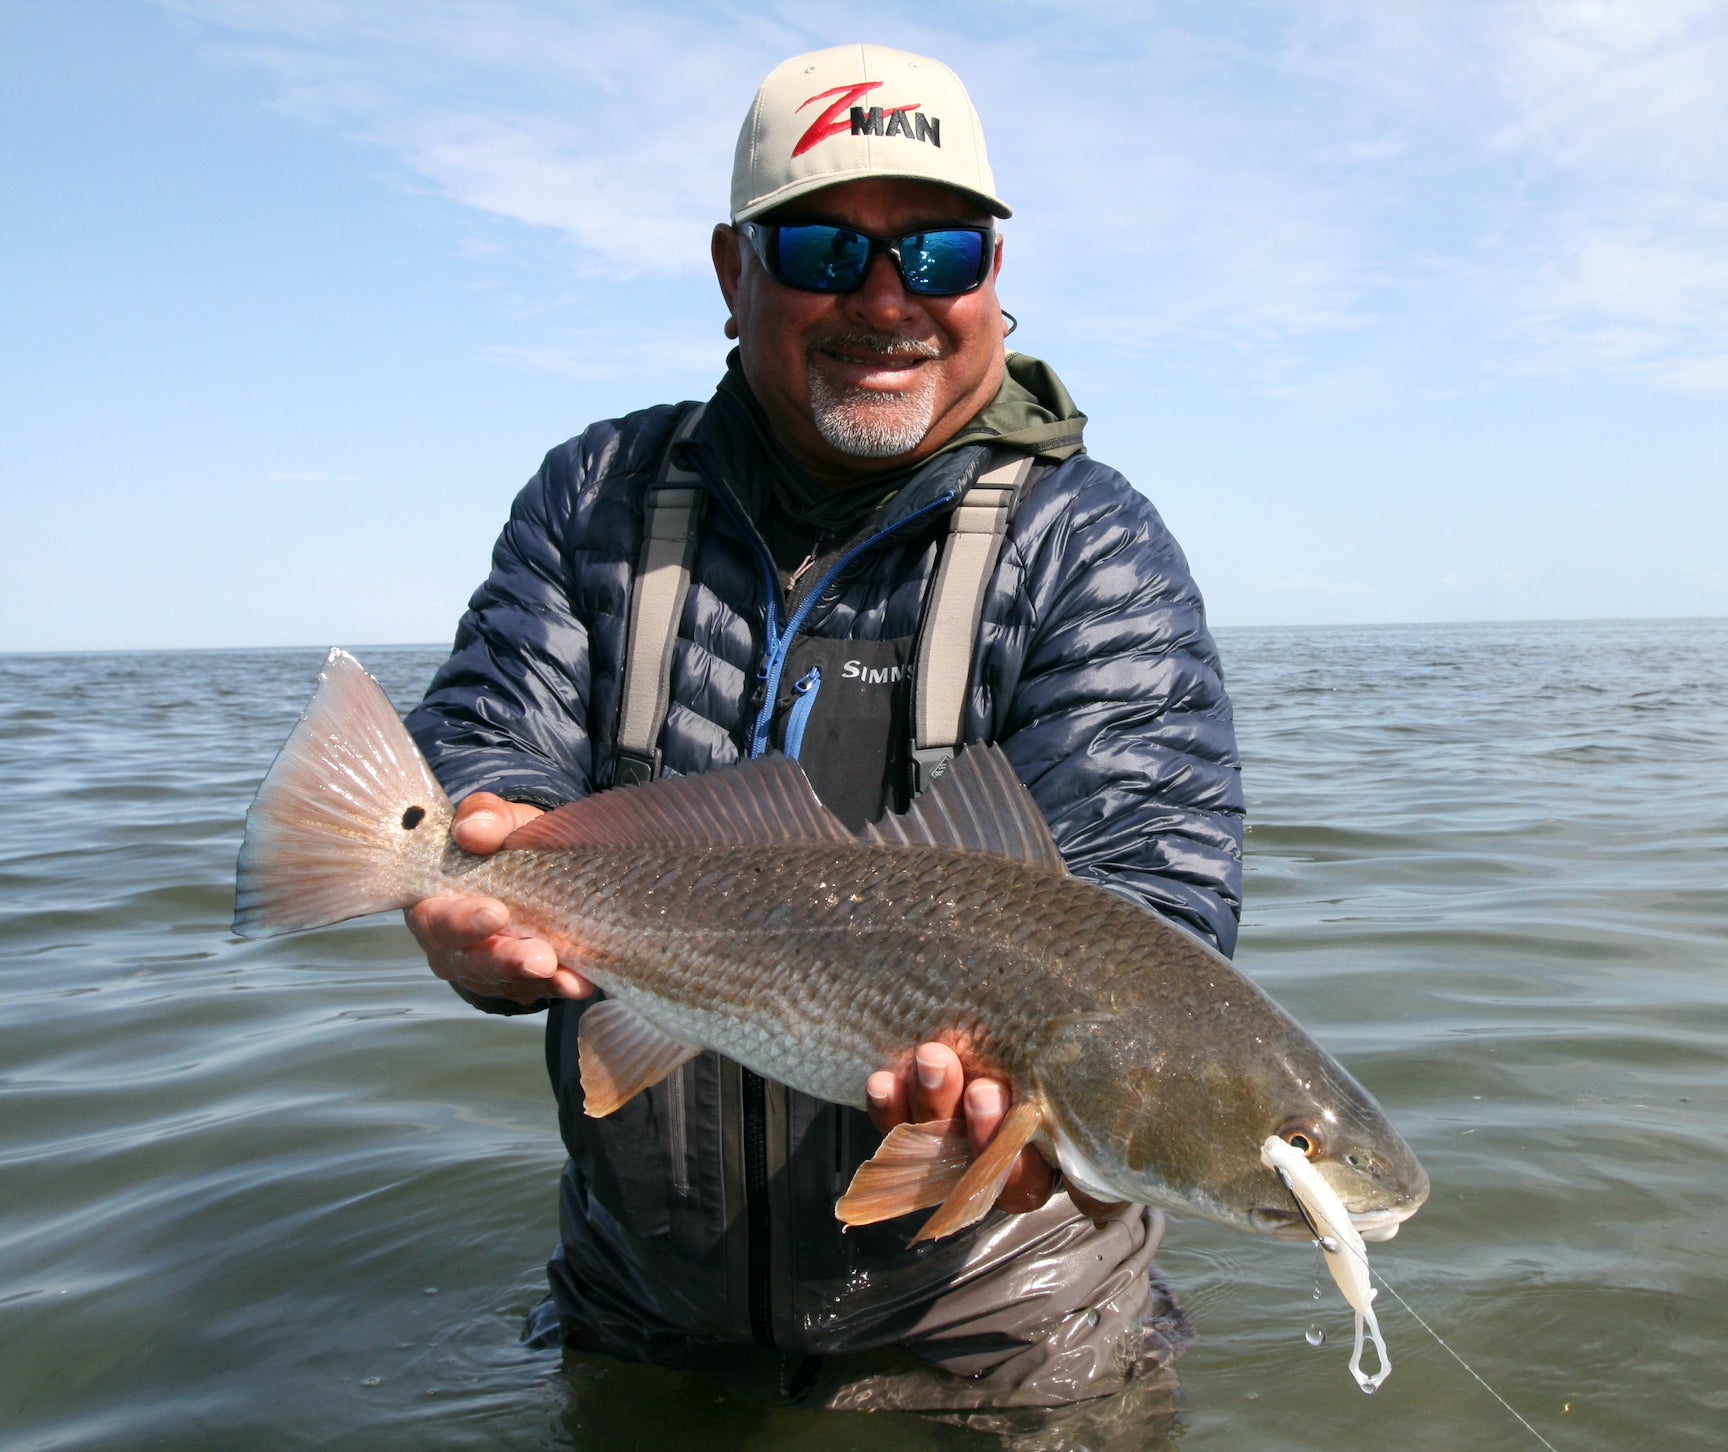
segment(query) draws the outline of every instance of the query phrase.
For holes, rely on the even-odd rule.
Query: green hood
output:
[[[1058,462],[1084,450],[1082,435],[1087,416],[1079,412],[1063,383],[1048,364],[1029,355],[1009,351],[1006,358],[1007,372],[996,398],[940,452],[956,447],[986,440]]]
[[[1057,375],[1046,363],[1028,355],[1010,352],[1006,356],[1007,373],[995,399],[932,458],[957,448],[988,442],[1059,462],[1083,450],[1082,432],[1086,421]],[[899,491],[929,460],[923,460],[913,468],[863,476],[841,488],[823,487],[810,480],[779,443],[746,380],[735,348],[727,359],[727,371],[717,388],[717,396],[738,408],[748,420],[767,460],[770,486],[778,502],[790,516],[824,532],[846,532]]]

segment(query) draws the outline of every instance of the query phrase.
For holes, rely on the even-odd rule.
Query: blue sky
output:
[[[0,651],[447,640],[513,496],[547,449],[598,417],[710,391],[727,348],[705,238],[724,210],[735,130],[759,77],[787,54],[856,38],[935,53],[961,71],[985,120],[999,186],[1012,205],[1002,297],[1023,322],[1014,343],[1054,364],[1091,417],[1090,446],[1155,500],[1188,552],[1218,625],[1728,614],[1728,5],[1717,0],[1315,0],[1311,3],[578,4],[528,0],[9,0],[0,94],[5,219],[0,228],[0,488]]]

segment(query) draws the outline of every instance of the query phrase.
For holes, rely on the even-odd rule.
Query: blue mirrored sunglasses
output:
[[[884,238],[829,224],[771,224],[744,222],[739,227],[773,277],[790,287],[809,292],[846,294],[858,291],[864,284],[875,257],[884,252],[893,258],[909,293],[929,297],[955,296],[975,290],[988,277],[993,259],[993,227],[945,227]]]

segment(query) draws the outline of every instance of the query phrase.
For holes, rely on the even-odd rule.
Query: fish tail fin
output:
[[[346,652],[332,650],[312,698],[266,776],[249,811],[237,866],[234,932],[241,937],[265,937],[411,905],[437,888],[453,808],[380,685]]]

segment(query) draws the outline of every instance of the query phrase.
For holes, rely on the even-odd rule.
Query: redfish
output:
[[[1260,1152],[1271,1135],[1292,1146],[1335,1195],[1358,1235],[1385,1240],[1427,1197],[1427,1176],[1377,1103],[1299,1025],[1221,955],[1142,906],[1068,873],[1037,808],[998,748],[972,746],[905,815],[887,817],[855,836],[820,804],[798,764],[781,757],[582,798],[519,828],[494,856],[470,856],[449,838],[452,807],[382,690],[348,654],[332,651],[313,697],[250,807],[239,861],[235,932],[251,937],[312,928],[450,893],[493,896],[606,994],[580,1020],[580,1064],[587,1114],[604,1116],[705,1048],[821,1099],[863,1108],[866,1078],[932,1040],[953,1045],[968,1072],[1005,1080],[1013,1103],[993,1142],[972,1162],[959,1126],[901,1126],[858,1173],[836,1213],[855,1225],[937,1206],[917,1238],[949,1235],[986,1214],[1021,1148],[1034,1143],[1094,1199],[1159,1205],[1288,1239],[1312,1236],[1301,1206]]]

